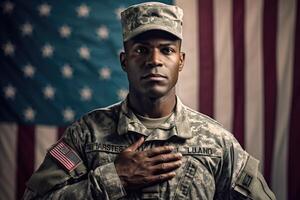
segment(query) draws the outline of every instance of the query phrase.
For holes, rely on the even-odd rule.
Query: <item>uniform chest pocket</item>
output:
[[[194,160],[193,159],[193,158],[187,156],[187,157],[184,158],[185,162],[185,165],[182,167],[180,175],[181,174],[177,181],[178,183],[176,187],[174,197],[173,199],[175,200],[188,199],[188,195],[195,177],[197,170],[198,166]]]
[[[219,164],[220,159],[219,157],[215,157],[211,155],[196,155],[191,154],[187,155],[184,155],[184,165],[180,168],[179,173],[179,177],[177,177],[177,183],[174,183],[176,186],[173,191],[175,191],[174,195],[172,199],[180,200],[183,199],[201,199],[206,200],[213,199],[213,195],[215,191],[215,170],[217,170],[218,162]]]

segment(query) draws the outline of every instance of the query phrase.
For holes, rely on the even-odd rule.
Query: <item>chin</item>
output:
[[[150,89],[146,91],[145,91],[144,95],[151,98],[160,98],[167,95],[168,94],[168,90],[167,90],[164,88],[154,88]]]
[[[146,96],[151,99],[158,99],[164,96],[166,94],[158,93],[148,93]]]

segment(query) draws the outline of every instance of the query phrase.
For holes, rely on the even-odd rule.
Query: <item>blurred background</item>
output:
[[[25,183],[33,172],[40,165],[47,150],[60,137],[67,126],[83,114],[97,108],[106,106],[124,99],[128,92],[126,75],[122,72],[119,62],[119,53],[123,50],[120,20],[120,12],[129,5],[144,2],[140,0],[120,0],[108,1],[80,0],[66,1],[32,0],[28,1],[14,0],[1,0],[0,5],[0,199],[20,199],[25,189]],[[247,151],[261,161],[260,166],[265,177],[278,199],[296,199],[300,189],[300,165],[297,146],[300,142],[300,65],[300,2],[296,0],[166,0],[161,2],[179,5],[184,11],[184,32],[183,49],[186,53],[186,62],[177,86],[177,93],[185,104],[221,122],[225,128],[232,132]]]

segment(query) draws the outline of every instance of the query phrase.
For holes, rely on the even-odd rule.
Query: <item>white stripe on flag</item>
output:
[[[273,166],[272,175],[272,187],[276,193],[277,199],[287,199],[287,165],[289,130],[289,122],[292,86],[292,80],[294,48],[294,40],[296,9],[296,4],[295,0],[279,0],[278,15],[277,40],[277,85],[278,89],[277,94],[278,98],[276,112],[276,122],[277,120],[275,131],[276,131],[274,149],[274,153],[272,165]]]
[[[180,72],[179,78],[177,86],[177,94],[185,104],[198,111],[199,83],[199,65],[198,54],[199,56],[198,47],[199,42],[198,37],[198,11],[197,0],[189,0],[188,4],[185,0],[176,0],[176,4],[184,10],[183,34],[184,40],[183,38],[182,51],[187,52],[186,57],[185,64],[182,72]]]
[[[17,134],[18,128],[16,124],[12,123],[0,123],[0,150],[1,154],[0,159],[0,195],[1,199],[12,199],[10,200],[16,199],[16,195],[15,197],[16,191],[16,162],[17,148],[16,150],[17,144]]]
[[[214,22],[213,21],[214,27],[215,61],[215,72],[214,105],[214,118],[221,123],[227,130],[232,131],[233,109],[232,107],[233,103],[233,60],[232,21],[232,0],[223,0],[221,1],[215,0],[213,4]]]
[[[245,132],[245,148],[251,155],[260,160],[260,168],[263,169],[264,157],[264,132],[263,121],[264,117],[263,100],[263,74],[262,41],[262,19],[263,5],[262,1],[258,0],[246,0],[245,3],[245,72]]]
[[[50,146],[56,142],[57,138],[57,128],[54,126],[50,126],[38,125],[40,126],[36,126],[35,133],[35,161],[34,165],[36,170],[42,162],[46,154],[47,150]]]

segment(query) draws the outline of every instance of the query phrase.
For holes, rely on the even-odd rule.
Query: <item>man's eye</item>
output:
[[[162,51],[163,53],[168,55],[174,53],[175,51],[173,48],[169,47],[165,48],[163,48]]]
[[[135,52],[139,54],[142,54],[147,52],[147,49],[144,47],[139,47],[135,49]]]

